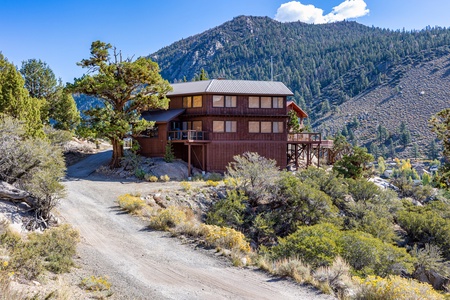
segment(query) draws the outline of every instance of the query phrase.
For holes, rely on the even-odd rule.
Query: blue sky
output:
[[[22,61],[32,58],[43,60],[52,68],[57,77],[61,77],[64,82],[72,82],[74,77],[80,77],[84,71],[81,67],[76,66],[76,62],[88,57],[91,41],[100,40],[114,44],[126,56],[142,56],[150,54],[176,41],[196,34],[219,25],[239,15],[268,16],[283,21],[301,20],[306,22],[317,23],[330,22],[344,18],[353,20],[366,25],[394,29],[423,29],[428,25],[433,26],[450,27],[450,0],[303,0],[297,1],[281,0],[189,0],[130,0],[126,1],[106,0],[40,0],[0,0],[0,52],[16,65],[20,67]]]

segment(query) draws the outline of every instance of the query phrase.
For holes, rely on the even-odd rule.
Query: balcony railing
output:
[[[321,140],[321,133],[295,133],[293,134],[288,134],[288,141],[297,142],[320,142]]]
[[[168,139],[171,140],[208,140],[207,132],[206,131],[186,130],[178,130],[176,131],[169,131],[168,134]]]

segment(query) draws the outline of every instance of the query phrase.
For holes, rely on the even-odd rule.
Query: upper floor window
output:
[[[213,95],[213,107],[236,107],[237,105],[237,97],[235,96],[229,96],[217,95]]]
[[[213,121],[213,132],[236,132],[237,130],[237,122],[235,121]]]
[[[202,107],[202,96],[200,95],[198,96],[187,96],[183,97],[183,108],[197,108]]]
[[[284,104],[283,97],[270,97],[264,96],[260,97],[254,96],[250,96],[249,99],[249,108],[283,108]]]
[[[283,133],[283,122],[279,122],[261,121],[249,121],[249,133]]]

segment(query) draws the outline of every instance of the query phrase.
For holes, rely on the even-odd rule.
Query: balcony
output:
[[[207,141],[208,139],[208,132],[204,131],[188,130],[178,130],[176,131],[169,131],[168,134],[168,139],[174,142],[181,141],[179,142],[190,141]]]
[[[329,149],[333,148],[333,140],[322,140],[321,135],[321,133],[298,133],[294,134],[288,134],[288,142],[290,143],[307,144],[313,144],[313,148],[314,147],[320,144],[321,149],[322,148],[329,148]]]

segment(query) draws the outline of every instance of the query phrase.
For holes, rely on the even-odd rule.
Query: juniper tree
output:
[[[121,52],[111,45],[100,41],[94,41],[91,46],[91,58],[81,60],[78,65],[89,70],[82,78],[76,79],[74,83],[69,85],[70,90],[97,97],[104,103],[104,107],[91,109],[86,112],[90,125],[99,135],[110,140],[113,148],[113,152],[110,167],[115,168],[120,166],[120,161],[124,154],[123,147],[123,140],[129,132],[136,134],[155,124],[140,119],[140,113],[145,110],[152,109],[167,109],[169,100],[165,96],[171,89],[169,83],[160,76],[158,64],[146,57],[141,57],[133,61],[133,58],[123,59]]]

